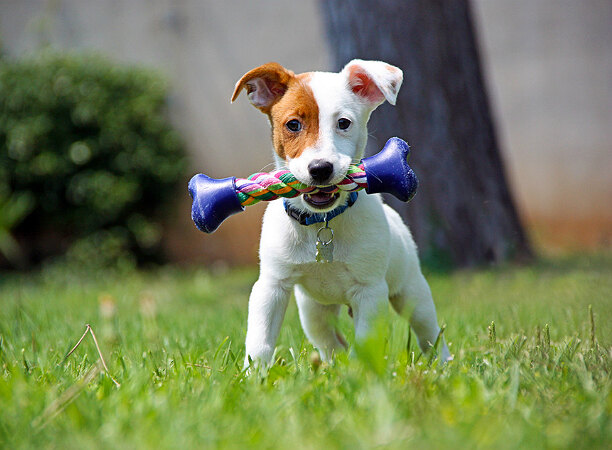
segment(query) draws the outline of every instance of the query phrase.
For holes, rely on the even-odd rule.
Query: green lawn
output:
[[[276,364],[267,375],[255,373],[248,377],[241,371],[248,293],[257,275],[255,268],[222,272],[165,268],[153,271],[122,274],[81,273],[76,269],[57,267],[28,275],[0,274],[0,448],[315,448],[609,448],[612,437],[612,254],[598,254],[539,261],[531,266],[428,275],[454,361],[442,367],[417,351],[413,340],[407,352],[408,327],[394,315],[383,336],[375,338],[354,357],[339,355],[332,366],[318,365],[300,327],[294,304],[289,308],[279,341]],[[64,357],[84,332],[87,323],[92,326],[111,374],[121,384],[118,389],[96,364],[98,355],[90,334],[66,361]],[[352,338],[349,316],[343,313],[341,328]],[[589,304],[594,316],[594,339]]]

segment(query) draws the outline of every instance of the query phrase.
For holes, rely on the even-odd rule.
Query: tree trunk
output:
[[[385,103],[372,116],[369,128],[371,137],[367,152],[376,153],[390,136],[399,136],[408,141],[412,149],[410,163],[420,180],[416,197],[407,205],[388,197],[387,202],[398,210],[409,224],[424,258],[463,267],[528,257],[532,254],[507,185],[481,71],[468,0],[358,0],[346,1],[320,0],[333,58],[338,69],[354,58],[383,60],[404,69],[404,81],[395,108]]]

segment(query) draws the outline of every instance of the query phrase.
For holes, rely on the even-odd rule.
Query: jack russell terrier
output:
[[[410,232],[398,214],[383,202],[378,194],[370,195],[341,191],[333,194],[319,193],[272,201],[265,210],[260,245],[260,275],[252,290],[249,301],[245,364],[256,363],[266,366],[271,364],[279,332],[292,291],[294,292],[304,332],[325,361],[330,361],[335,352],[346,349],[347,344],[336,328],[336,318],[342,305],[348,305],[353,317],[356,341],[365,339],[378,316],[387,312],[389,302],[397,313],[408,319],[423,352],[430,351],[440,332],[431,291],[421,271],[416,246]],[[245,87],[251,103],[269,117],[277,169],[287,168],[303,183],[315,186],[335,185],[344,178],[350,164],[363,158],[368,136],[367,125],[371,112],[386,100],[394,106],[403,78],[402,70],[381,61],[352,60],[339,73],[311,72],[297,75],[277,63],[268,63],[249,71],[236,84],[232,97],[232,103]],[[452,359],[443,338],[440,343],[439,355],[442,361]]]

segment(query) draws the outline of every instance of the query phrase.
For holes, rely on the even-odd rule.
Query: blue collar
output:
[[[346,204],[342,205],[327,213],[319,213],[311,214],[292,207],[286,199],[283,199],[284,208],[288,215],[302,225],[309,225],[326,222],[343,213],[346,209],[354,204],[358,196],[358,192],[350,192],[348,201]]]

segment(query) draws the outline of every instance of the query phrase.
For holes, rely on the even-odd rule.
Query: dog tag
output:
[[[326,223],[326,226],[319,229],[317,234],[316,253],[316,262],[327,263],[333,262],[333,252],[334,248],[333,239],[334,236],[333,229],[329,228],[328,223]]]

